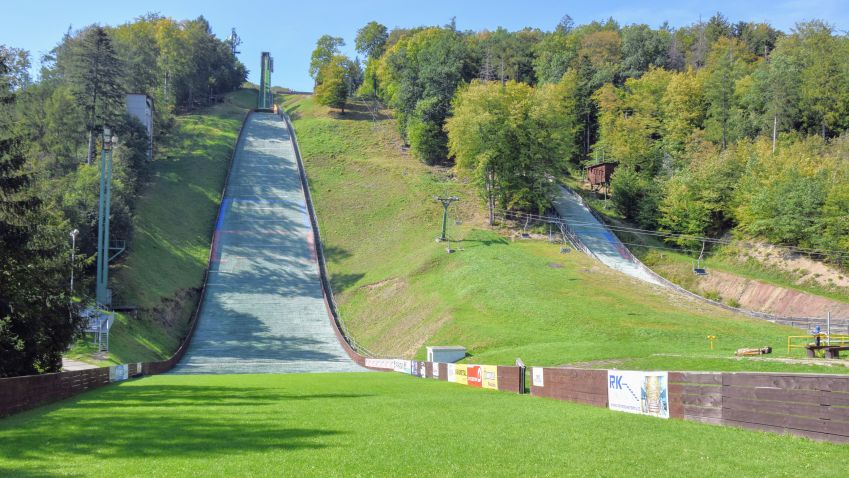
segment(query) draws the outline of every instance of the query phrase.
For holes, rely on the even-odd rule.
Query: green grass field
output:
[[[227,169],[242,119],[248,109],[254,106],[256,91],[242,90],[227,96],[224,102],[198,112],[177,117],[176,127],[165,143],[159,147],[152,166],[151,180],[137,201],[133,227],[133,238],[125,255],[112,267],[110,281],[117,305],[133,305],[139,308],[138,317],[118,314],[110,338],[110,354],[106,361],[92,360],[93,346],[84,340],[73,348],[69,356],[95,363],[122,363],[159,360],[169,357],[177,348],[196,304],[204,270],[206,266],[214,222]]]
[[[384,116],[376,122],[361,104],[345,115],[332,114],[305,96],[285,96],[285,106],[293,117],[312,190],[337,299],[343,317],[355,339],[379,354],[424,357],[424,345],[464,345],[472,355],[466,361],[508,365],[518,357],[533,365],[553,365],[614,359],[659,369],[811,371],[846,373],[846,368],[728,359],[737,348],[772,346],[777,357],[786,356],[786,335],[798,335],[798,330],[744,317],[654,288],[614,272],[576,252],[561,254],[559,246],[542,241],[514,241],[483,225],[483,205],[469,185],[453,177],[448,170],[423,166],[403,150],[392,120]],[[457,253],[446,254],[445,245],[433,242],[440,228],[441,208],[431,196],[445,193],[460,195],[449,229]],[[707,335],[719,336],[716,350],[710,351]]]
[[[497,476],[795,476],[848,468],[847,447],[799,438],[614,412],[603,409],[393,374],[359,374],[241,375],[221,376],[156,376],[105,387],[54,405],[0,420],[0,477],[99,476]]]

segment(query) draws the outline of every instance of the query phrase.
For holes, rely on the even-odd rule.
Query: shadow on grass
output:
[[[34,414],[14,428],[0,429],[0,461],[15,460],[37,460],[46,456],[86,456],[95,459],[124,458],[128,456],[170,457],[219,456],[234,453],[326,448],[321,438],[346,433],[338,430],[286,426],[285,411],[275,409],[257,417],[258,407],[296,400],[332,400],[369,397],[356,394],[298,394],[276,393],[274,389],[241,387],[142,385],[134,384],[130,386],[113,386],[86,394],[59,407],[49,407]],[[11,469],[3,476],[52,476],[44,472],[26,471],[33,467],[29,465],[20,469]]]
[[[284,107],[284,110],[291,120],[294,121],[300,118],[301,114],[297,110],[302,106],[298,103],[293,105]]]
[[[363,101],[350,101],[345,105],[345,109],[344,113],[334,110],[333,116],[338,119],[358,121],[371,121],[373,120],[380,121],[388,118],[378,110],[373,110]]]
[[[464,239],[454,242],[473,247],[477,245],[487,246],[498,245],[506,245],[510,243],[506,238],[498,237],[499,238],[483,239]]]
[[[60,476],[74,478],[86,476],[79,474],[70,474],[66,472],[58,473],[49,472],[41,470],[24,469],[0,465],[0,476],[4,477],[27,478],[51,478]]]
[[[330,282],[334,292],[340,292],[349,288],[363,278],[365,274],[361,273],[355,273],[353,274],[331,274]]]
[[[349,258],[351,254],[348,250],[341,248],[337,246],[324,246],[323,248],[324,256],[328,262],[338,262],[345,259]]]

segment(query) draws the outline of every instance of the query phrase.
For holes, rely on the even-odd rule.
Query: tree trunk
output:
[[[88,140],[87,155],[86,164],[89,165],[91,164],[93,153],[93,129],[89,127],[88,136]]]
[[[488,171],[487,176],[487,185],[486,185],[488,197],[489,223],[490,227],[494,225],[494,205],[493,182],[492,173]]]
[[[773,133],[772,144],[772,153],[774,154],[776,150],[777,134],[777,115],[778,114],[774,115]]]

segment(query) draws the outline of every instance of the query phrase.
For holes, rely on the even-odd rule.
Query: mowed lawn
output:
[[[445,168],[427,167],[403,150],[394,122],[385,112],[375,120],[363,103],[352,104],[344,116],[320,106],[307,96],[287,96],[283,104],[293,118],[312,191],[328,262],[328,268],[343,318],[354,338],[378,354],[424,358],[426,345],[463,345],[471,354],[467,362],[511,365],[517,357],[533,365],[555,365],[614,360],[597,366],[634,367],[668,370],[742,370],[847,373],[847,367],[734,359],[737,348],[772,346],[774,357],[787,356],[787,335],[798,335],[800,330],[739,315],[648,285],[618,273],[577,252],[561,253],[560,245],[541,240],[511,240],[504,230],[492,230],[484,221],[484,206],[473,186]],[[449,228],[454,254],[446,254],[446,245],[434,242],[441,225],[441,206],[434,201],[433,195],[460,195],[461,201],[452,205]],[[714,351],[709,348],[708,335],[718,337]],[[792,356],[802,359],[804,351],[796,351]]]
[[[626,414],[593,407],[481,389],[389,373],[364,374],[236,375],[222,376],[155,376],[106,387],[57,404],[0,420],[0,476],[144,476],[544,476],[804,476],[831,470],[840,473],[849,466],[849,447],[787,436]]]

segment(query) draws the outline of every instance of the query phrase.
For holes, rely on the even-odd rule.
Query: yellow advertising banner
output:
[[[482,388],[498,390],[498,367],[493,365],[485,365],[481,366],[482,370]]]
[[[455,364],[455,383],[467,385],[467,364]]]

